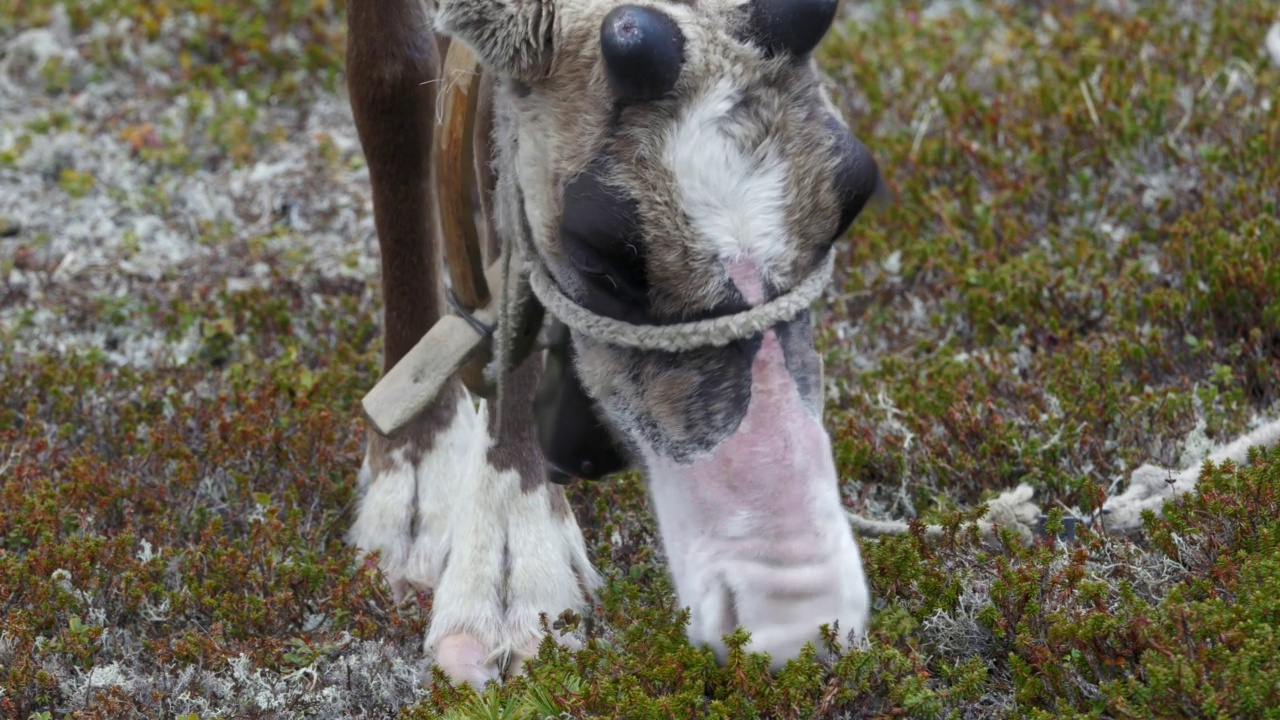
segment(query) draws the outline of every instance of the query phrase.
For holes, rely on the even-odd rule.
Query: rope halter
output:
[[[780,323],[793,319],[818,299],[830,281],[834,266],[835,252],[832,248],[811,273],[790,291],[765,303],[736,313],[695,321],[666,325],[639,325],[593,313],[564,294],[540,262],[532,262],[529,271],[529,286],[547,312],[574,331],[599,342],[641,350],[679,352],[710,347],[721,347],[764,331]]]

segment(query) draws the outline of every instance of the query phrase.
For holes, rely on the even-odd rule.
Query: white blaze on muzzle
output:
[[[753,364],[751,394],[747,412],[736,431],[712,451],[685,465],[642,448],[656,515],[680,602],[691,608],[690,640],[710,645],[723,660],[723,636],[739,625],[753,634],[749,649],[771,653],[775,667],[797,655],[806,641],[820,648],[818,630],[821,623],[838,624],[841,634],[865,632],[869,610],[869,595],[857,545],[842,511],[830,440],[824,426],[806,408],[787,368],[781,344],[773,331],[767,331]]]
[[[710,645],[723,660],[725,647],[721,637],[740,625],[753,635],[748,649],[770,653],[775,668],[797,655],[807,641],[819,648],[819,625],[837,624],[841,635],[865,633],[869,615],[869,594],[855,537],[842,510],[831,442],[819,415],[807,408],[789,368],[775,327],[794,318],[820,296],[832,272],[833,252],[809,276],[787,294],[737,314],[691,323],[663,326],[635,325],[594,314],[564,296],[541,267],[533,267],[530,286],[549,312],[577,332],[599,342],[647,350],[683,351],[729,343],[761,332],[764,338],[753,360],[749,404],[737,429],[714,449],[684,464],[641,444],[640,453],[679,601],[691,609],[690,640]]]

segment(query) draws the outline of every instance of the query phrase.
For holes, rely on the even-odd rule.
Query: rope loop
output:
[[[835,252],[832,248],[814,271],[789,292],[761,305],[737,313],[703,320],[667,325],[639,325],[595,314],[580,305],[562,293],[541,263],[534,262],[529,270],[529,286],[548,312],[574,331],[599,342],[641,350],[679,352],[710,347],[721,347],[764,331],[782,322],[793,319],[818,299],[829,282],[834,268]]]

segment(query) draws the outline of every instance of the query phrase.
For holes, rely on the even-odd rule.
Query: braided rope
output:
[[[1037,520],[1041,514],[1040,508],[1032,500],[1034,489],[1026,484],[1021,484],[1015,488],[1004,492],[987,502],[988,510],[987,515],[971,524],[976,525],[980,536],[986,543],[999,543],[996,527],[1003,527],[1011,530],[1025,543],[1032,542],[1036,534]],[[876,520],[845,511],[846,517],[855,531],[862,535],[876,537],[911,532],[909,523],[897,520]],[[946,529],[941,525],[926,525],[924,531],[925,537],[934,538],[942,537]],[[968,523],[960,529],[968,528]]]
[[[816,269],[791,291],[768,302],[738,313],[697,321],[667,325],[638,325],[592,313],[563,294],[540,263],[533,263],[529,278],[531,289],[548,312],[573,330],[594,340],[635,349],[680,352],[709,347],[722,347],[734,341],[746,338],[795,317],[818,299],[829,282],[833,271],[835,255],[834,250],[829,252]]]

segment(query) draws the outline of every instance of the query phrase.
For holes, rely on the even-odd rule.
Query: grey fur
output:
[[[721,259],[693,227],[661,152],[681,111],[717,83],[731,82],[737,103],[715,122],[718,130],[748,156],[768,151],[786,158],[786,248],[761,270],[771,296],[787,291],[806,276],[822,258],[838,230],[842,202],[831,182],[841,161],[833,129],[846,130],[812,58],[770,57],[744,38],[747,6],[736,0],[699,0],[693,3],[649,2],[675,19],[685,37],[685,60],[672,97],[618,109],[612,97],[599,54],[599,28],[604,17],[617,3],[598,0],[553,3],[546,0],[450,0],[440,4],[435,26],[474,50],[488,72],[495,73],[495,155],[499,182],[494,199],[498,231],[516,239],[527,219],[528,245],[568,295],[581,301],[585,286],[560,246],[562,195],[567,184],[593,162],[605,161],[608,181],[637,202],[647,245],[644,250],[651,308],[656,320],[709,315],[736,296]],[[751,374],[723,373],[738,365],[727,352],[682,353],[677,360],[659,361],[650,356],[576,338],[577,366],[585,386],[623,436],[644,435],[677,456],[713,446],[734,428],[746,406],[737,386]],[[820,413],[820,365],[805,322],[803,331],[786,343],[789,363],[810,406]]]

